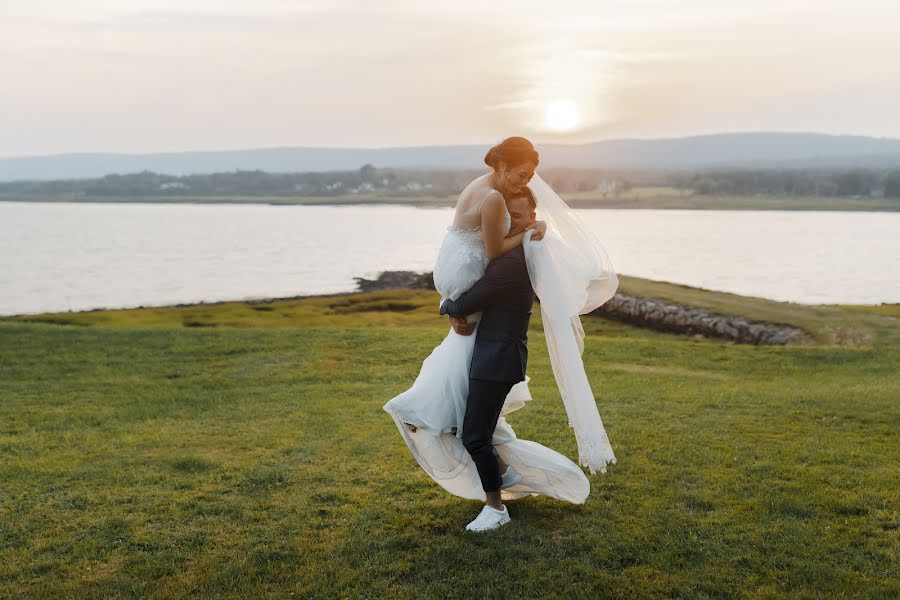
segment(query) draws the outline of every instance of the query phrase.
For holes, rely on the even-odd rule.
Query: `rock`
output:
[[[754,322],[738,317],[712,314],[696,308],[667,302],[651,298],[640,298],[618,293],[603,306],[590,314],[656,330],[702,337],[715,337],[741,343],[763,345],[784,345],[801,341],[805,338],[805,331],[791,326],[773,323]]]
[[[434,289],[433,277],[431,273],[418,273],[410,271],[387,271],[380,274],[377,279],[371,280],[359,277],[354,278],[357,283],[358,291],[363,292],[367,292],[394,289]]]

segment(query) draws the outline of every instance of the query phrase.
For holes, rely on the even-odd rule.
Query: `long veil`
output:
[[[538,217],[547,223],[547,233],[542,241],[532,242],[529,234],[525,236],[524,247],[531,283],[539,299],[545,335],[554,376],[567,412],[569,424],[575,431],[580,465],[588,467],[591,473],[606,471],[606,466],[616,460],[598,410],[583,364],[584,332],[579,315],[593,311],[613,297],[618,286],[618,280],[605,250],[596,236],[539,175],[535,174],[528,185],[536,201]]]

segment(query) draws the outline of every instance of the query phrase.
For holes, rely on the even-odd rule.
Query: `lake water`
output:
[[[317,294],[355,290],[354,276],[372,277],[382,270],[430,270],[453,210],[403,207],[42,203],[0,203],[0,315]],[[619,273],[768,298],[805,303],[858,303],[900,302],[900,213],[745,211],[583,210],[578,212],[597,231]]]

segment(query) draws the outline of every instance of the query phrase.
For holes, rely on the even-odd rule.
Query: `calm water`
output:
[[[315,294],[354,290],[353,276],[371,277],[384,270],[430,270],[443,234],[451,219],[451,209],[421,209],[391,206],[363,207],[318,207],[250,205],[223,205],[0,203],[0,314],[11,314]],[[630,210],[585,210],[580,213],[604,241],[615,267],[621,273],[755,296],[806,303],[865,303],[900,302],[900,213]]]

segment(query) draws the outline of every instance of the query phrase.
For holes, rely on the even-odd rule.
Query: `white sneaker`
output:
[[[506,471],[501,475],[502,482],[501,489],[507,489],[516,485],[522,480],[522,475],[511,466],[507,466]]]
[[[471,522],[466,526],[466,530],[476,532],[481,532],[497,528],[511,521],[507,508],[504,504],[503,510],[499,511],[487,505],[485,505],[478,517]]]

